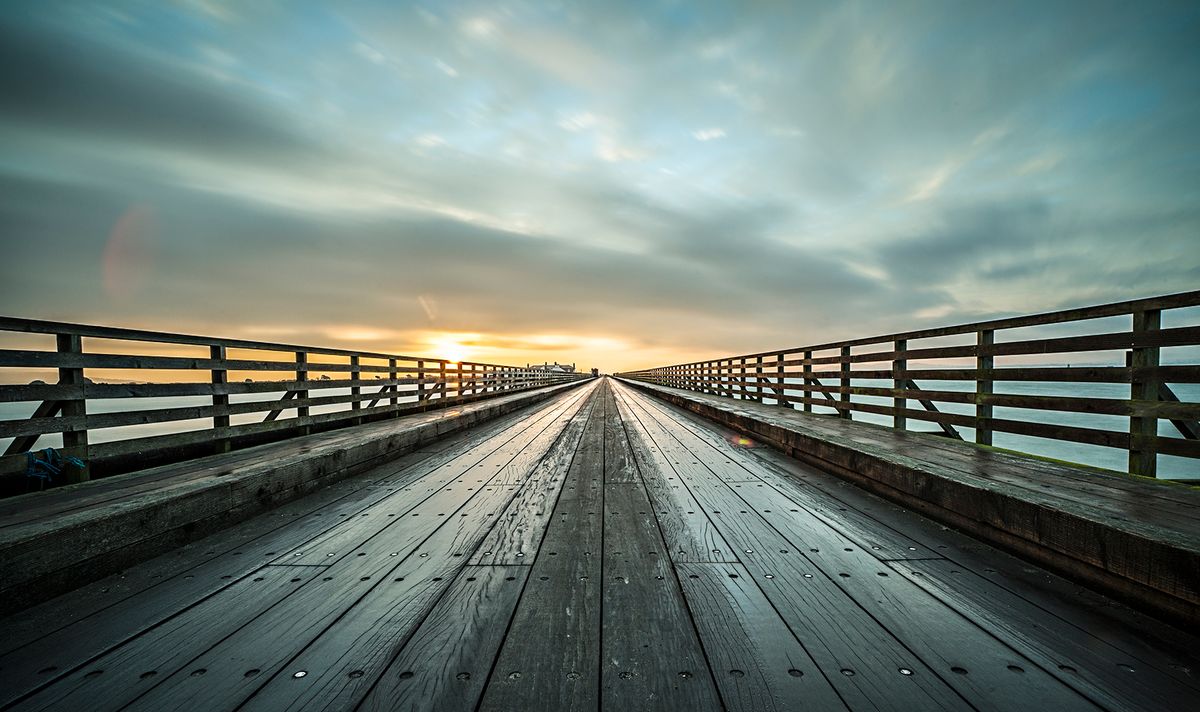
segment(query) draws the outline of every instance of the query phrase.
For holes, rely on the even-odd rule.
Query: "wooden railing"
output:
[[[83,459],[89,467],[75,478],[84,479],[327,429],[472,401],[480,398],[582,379],[585,375],[556,373],[530,368],[315,347],[0,317],[0,337],[23,343],[21,348],[0,349],[0,403],[11,416],[0,420],[0,475],[25,472],[28,451],[48,445],[58,448],[63,456]],[[10,417],[23,406],[29,417]]]
[[[1027,442],[1029,437],[1127,450],[1127,472],[1154,477],[1159,470],[1159,456],[1186,458],[1183,476],[1200,475],[1200,405],[1193,384],[1200,383],[1200,291],[1140,300],[743,355],[635,371],[616,375],[661,385],[815,412],[830,412],[848,420],[856,416],[903,429],[912,421],[927,421],[948,437],[959,438],[969,428],[978,444],[992,445],[995,433],[1012,434],[1006,439]],[[1079,391],[1100,390],[1095,384],[1127,384],[1116,397],[1092,397]],[[1128,422],[1119,430],[1099,426],[1115,419],[1096,416],[1115,416]],[[1034,451],[1038,448],[1004,443],[1005,448]],[[1047,394],[1004,392],[1014,390],[1043,390]],[[949,384],[930,390],[929,380]],[[1122,469],[1125,458],[1109,469]]]

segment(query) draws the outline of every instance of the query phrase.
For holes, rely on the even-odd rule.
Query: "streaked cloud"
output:
[[[720,128],[709,128],[692,131],[692,136],[698,141],[704,142],[724,138],[726,134],[725,130]]]
[[[301,5],[131,0],[118,3],[12,3],[0,20],[0,229],[6,237],[5,311],[17,315],[213,333],[284,334],[292,341],[367,343],[412,353],[433,348],[435,337],[509,361],[574,360],[612,368],[901,329],[926,324],[1194,288],[1200,281],[1197,126],[1200,122],[1200,71],[1190,10],[1183,6],[1127,7],[1086,3],[931,4],[927,5],[788,3],[742,6],[628,3],[473,5],[371,2]],[[36,268],[52,258],[58,287],[47,291]]]

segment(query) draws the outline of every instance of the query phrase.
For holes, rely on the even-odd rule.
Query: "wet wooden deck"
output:
[[[0,707],[27,710],[636,710],[1033,709],[1184,710],[1200,702],[1198,638],[1157,622],[607,378],[489,423],[2,622],[0,626]]]

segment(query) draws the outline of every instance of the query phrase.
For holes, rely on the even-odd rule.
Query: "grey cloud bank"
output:
[[[12,4],[0,22],[0,221],[6,253],[2,311],[14,315],[226,333],[265,325],[328,342],[316,324],[372,325],[395,331],[397,348],[415,344],[405,334],[429,329],[483,334],[513,350],[564,347],[543,334],[612,338],[625,344],[605,368],[647,365],[638,352],[712,355],[1200,287],[1200,85],[1200,11],[1192,4],[1014,3],[992,6],[951,3],[602,3],[575,4],[219,3]],[[106,289],[104,255],[118,235],[126,248],[144,253],[131,290]]]

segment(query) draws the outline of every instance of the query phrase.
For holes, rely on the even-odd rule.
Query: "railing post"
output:
[[[222,363],[220,368],[212,368],[211,373],[211,382],[214,387],[212,398],[213,407],[214,449],[216,453],[230,452],[231,445],[228,435],[228,430],[230,426],[229,405],[229,393],[218,393],[218,387],[228,384],[228,372]],[[210,345],[210,358],[215,361],[224,361],[226,357],[226,347],[219,345]]]
[[[441,392],[441,399],[446,399],[449,395],[447,383],[446,365],[446,361],[439,360],[439,386],[438,388]],[[430,399],[432,401],[432,395]]]
[[[988,400],[993,393],[994,384],[991,372],[994,367],[994,355],[988,350],[994,343],[994,330],[982,330],[978,332],[976,362],[976,403],[975,426],[976,443],[984,445],[992,445],[992,433],[991,420],[993,416],[993,407]]]
[[[295,358],[297,366],[296,369],[296,379],[298,383],[298,388],[296,394],[297,400],[307,400],[309,397],[309,390],[304,388],[302,384],[308,381],[308,377],[307,356],[306,352],[297,352]],[[297,418],[308,418],[309,414],[309,406],[299,406],[297,409]],[[306,435],[311,431],[308,423],[302,423],[302,433]]]
[[[812,403],[813,395],[811,379],[812,371],[812,365],[811,363],[813,351],[803,351],[803,358],[805,361],[802,368],[804,375],[804,384],[805,388],[804,393],[805,400],[804,405],[804,412],[812,413]]]
[[[850,354],[851,348],[848,346],[842,346],[840,353],[840,361],[839,363],[841,375],[840,382],[840,401],[842,406],[839,410],[839,417],[847,419],[852,419],[852,414],[850,408],[850,395],[849,391],[850,385]]]
[[[898,392],[906,389],[907,374],[906,376],[907,364],[906,354],[907,348],[907,340],[896,340],[894,345],[895,355],[892,363],[893,381],[893,390]],[[906,429],[906,418],[907,398],[893,397],[893,427],[897,429]]]
[[[393,382],[391,384],[393,395],[390,400],[390,405],[394,408],[398,407],[399,392],[399,388],[397,368],[397,358],[389,358],[389,379]]]
[[[416,402],[421,403],[425,403],[425,361],[416,361]]]
[[[776,396],[777,405],[784,407],[791,407],[791,403],[786,400],[785,368],[784,366],[785,356],[781,352],[777,357],[777,367],[778,389]]]
[[[63,453],[68,456],[78,457],[84,461],[85,466],[72,481],[86,481],[90,479],[90,469],[88,435],[86,423],[86,384],[83,367],[58,367],[59,385],[77,385],[82,393],[81,397],[62,401],[61,414],[64,418],[76,417],[85,421],[82,428],[62,433]],[[76,334],[56,334],[57,350],[59,354],[82,354],[82,338]]]
[[[352,410],[361,410],[361,384],[360,360],[358,355],[351,355],[349,358],[351,369],[351,377],[356,384],[351,386],[352,405]],[[354,422],[360,423],[361,419]]]
[[[763,356],[758,356],[756,360],[755,372],[756,376],[755,393],[755,400],[761,404],[763,400],[763,387],[762,383],[763,373]]]
[[[1157,416],[1151,413],[1130,417],[1129,434],[1129,473],[1149,477],[1156,477],[1157,467],[1157,449],[1154,441],[1157,436]],[[1160,350],[1158,346],[1133,347],[1128,359],[1131,370],[1131,400],[1146,402],[1159,400],[1160,377],[1153,372],[1160,366]],[[1135,338],[1148,336],[1161,328],[1161,312],[1158,308],[1133,312],[1133,334]]]

